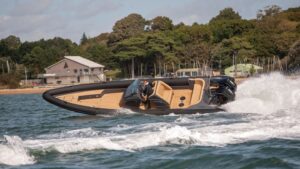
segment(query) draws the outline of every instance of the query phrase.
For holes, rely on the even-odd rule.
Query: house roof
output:
[[[80,56],[65,56],[65,58],[81,64],[89,67],[92,68],[105,67],[102,65],[87,59]]]
[[[55,63],[51,65],[44,69],[48,69],[55,65],[64,61],[67,59],[71,60],[80,64],[86,66],[90,68],[93,68],[106,67],[102,65],[97,63],[84,58],[80,56],[64,56],[65,59],[60,60],[60,61]]]

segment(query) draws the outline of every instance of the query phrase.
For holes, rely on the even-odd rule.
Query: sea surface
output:
[[[125,109],[119,112],[117,116],[105,117],[83,115],[59,108],[43,100],[41,94],[27,95],[0,95],[0,169],[10,168],[35,169],[47,168],[88,169],[99,168],[104,169],[117,168],[136,169],[145,168],[153,169],[158,168],[181,169],[185,168],[206,169],[231,169],[240,168],[247,169],[258,168],[295,169],[300,168],[300,79],[291,79],[277,73],[247,80],[238,87],[236,100],[224,106],[226,111],[208,114],[177,115],[157,116],[139,114]]]

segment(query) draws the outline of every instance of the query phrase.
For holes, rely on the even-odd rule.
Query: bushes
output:
[[[10,73],[8,74],[4,74],[0,75],[0,85],[3,86],[8,86],[6,87],[12,89],[17,88],[19,87],[20,77],[18,74],[14,73]]]

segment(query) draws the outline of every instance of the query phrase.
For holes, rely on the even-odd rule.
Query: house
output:
[[[45,69],[46,73],[42,75],[45,80],[45,83],[50,84],[65,84],[86,83],[91,83],[105,81],[105,77],[103,69],[104,69],[104,66],[100,64],[94,62],[80,56],[65,56],[62,60],[46,68]]]
[[[208,67],[203,67],[205,68],[192,68],[178,69],[175,73],[176,77],[191,77],[204,76],[208,76],[213,75],[213,73],[212,69]]]
[[[225,75],[235,77],[247,77],[253,74],[261,73],[263,70],[263,68],[259,66],[252,64],[237,64],[236,67],[236,76],[235,73],[235,67],[234,65],[229,67],[225,69]]]

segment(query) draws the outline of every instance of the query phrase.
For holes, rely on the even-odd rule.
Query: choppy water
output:
[[[119,116],[106,118],[81,115],[61,109],[44,101],[40,95],[0,95],[0,168],[28,168],[32,169],[41,168],[152,168],[231,168],[300,168],[300,79],[287,79],[279,74],[273,74],[255,79],[251,79],[241,84],[238,88],[236,101],[224,106],[228,111],[209,114],[155,116],[137,114],[127,110],[121,111]]]

